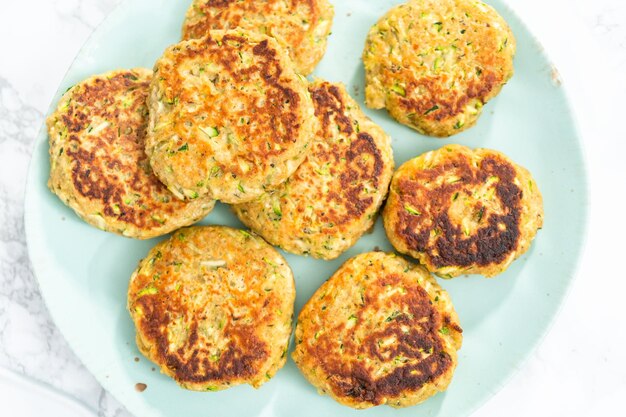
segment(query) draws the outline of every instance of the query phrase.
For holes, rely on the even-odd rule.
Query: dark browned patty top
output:
[[[509,162],[496,156],[489,157],[482,160],[479,167],[472,166],[464,154],[455,159],[434,168],[412,173],[410,177],[401,177],[392,187],[397,191],[401,207],[410,206],[412,210],[399,210],[399,221],[396,226],[396,234],[406,241],[413,250],[427,253],[436,267],[453,266],[465,267],[473,264],[484,265],[501,262],[513,251],[517,249],[520,234],[521,190],[514,182],[516,175],[515,170]],[[461,226],[451,221],[449,215],[449,207],[462,193],[471,193],[471,187],[484,183],[493,175],[500,179],[495,185],[496,195],[502,206],[507,208],[502,214],[490,214],[481,202],[475,202],[472,208],[477,221],[487,220],[474,234],[466,235]],[[432,188],[425,185],[452,173],[460,179],[455,182]],[[429,243],[432,232],[437,236],[435,245]],[[421,215],[414,215],[413,210],[417,211]]]

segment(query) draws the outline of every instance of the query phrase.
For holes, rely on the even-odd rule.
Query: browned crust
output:
[[[198,339],[198,326],[197,322],[192,323],[188,343],[176,351],[172,352],[169,347],[170,342],[165,330],[174,315],[182,315],[186,316],[195,313],[188,309],[183,300],[171,298],[171,293],[168,298],[156,295],[144,295],[135,302],[143,308],[145,316],[139,323],[139,329],[145,338],[153,342],[153,347],[150,353],[152,360],[168,368],[173,374],[176,381],[183,384],[188,383],[197,384],[211,382],[233,381],[252,378],[256,376],[260,367],[269,357],[269,350],[266,344],[257,337],[253,326],[237,324],[233,325],[227,324],[223,332],[224,337],[230,339],[226,349],[222,352],[218,361],[211,361],[207,350],[197,343]],[[267,305],[267,308],[276,307]]]
[[[455,160],[431,169],[411,173],[410,177],[402,176],[394,183],[394,190],[399,196],[398,214],[399,220],[395,228],[396,235],[406,242],[411,250],[426,253],[436,268],[448,266],[468,267],[474,265],[484,266],[502,262],[513,252],[517,250],[520,237],[520,220],[522,209],[522,191],[514,182],[516,175],[515,169],[509,161],[495,155],[483,159],[478,168],[473,167],[466,155],[460,155]],[[497,176],[500,180],[495,186],[496,194],[506,211],[504,214],[489,214],[481,203],[476,203],[474,207],[475,215],[487,219],[487,223],[470,236],[466,236],[460,226],[450,221],[448,209],[456,193],[460,193],[472,186],[485,183],[490,176]],[[430,189],[424,185],[442,177],[452,170],[461,175],[460,181],[452,184],[445,184],[438,188]],[[435,231],[439,235],[434,246],[429,243],[431,232]],[[406,203],[422,215],[415,215],[403,209]]]
[[[122,196],[126,193],[126,189],[120,185],[117,179],[124,174],[130,174],[129,183],[131,189],[142,195],[150,195],[153,188],[160,188],[162,192],[169,193],[154,175],[146,176],[144,171],[124,164],[113,154],[101,150],[117,147],[137,154],[137,165],[147,167],[147,157],[141,148],[145,138],[147,122],[147,109],[145,104],[150,79],[139,79],[131,73],[116,75],[108,80],[100,78],[96,79],[93,85],[88,85],[72,93],[74,104],[72,111],[62,116],[62,120],[70,133],[66,153],[73,162],[72,181],[77,192],[90,200],[99,200],[103,205],[105,215],[116,217],[120,220],[140,228],[159,227],[159,223],[150,217],[150,212],[125,205]],[[84,139],[78,134],[86,130],[90,120],[96,117],[111,120],[117,120],[121,135],[117,136],[115,131],[107,130],[92,140],[93,146],[90,152],[80,146]],[[140,123],[125,123],[119,120],[120,108],[109,109],[108,105],[116,95],[132,88],[136,89],[130,111],[142,114]],[[124,209],[119,215],[114,212],[113,207],[114,203]],[[169,214],[173,213],[173,207],[164,207]],[[141,200],[140,204],[149,203]]]
[[[245,69],[232,70],[219,76],[226,82],[235,84],[248,82],[251,74],[260,74],[259,78],[267,88],[267,104],[263,109],[263,116],[253,118],[257,126],[255,132],[246,124],[231,123],[229,126],[239,138],[253,137],[256,132],[274,132],[271,139],[276,143],[295,143],[301,124],[297,117],[297,110],[301,103],[300,96],[281,79],[283,69],[274,49],[270,48],[267,39],[252,47],[253,54],[258,58],[253,65]],[[182,103],[194,103],[193,92],[179,87],[184,86],[184,80],[177,68],[186,61],[197,56],[205,56],[218,63],[225,69],[233,69],[237,67],[236,62],[240,60],[237,47],[222,47],[223,43],[233,42],[243,45],[248,44],[248,39],[229,33],[222,36],[208,36],[193,48],[183,47],[174,48],[174,62],[166,67],[158,67],[158,76],[166,78],[171,90],[167,91],[170,100],[178,99]],[[282,154],[286,151],[284,147],[277,151],[273,146],[270,150],[265,142],[250,141],[254,146],[246,146],[246,151],[242,151],[241,155],[250,154],[254,163],[261,163],[252,165],[251,171],[255,171],[268,159]],[[202,113],[228,115],[233,121],[250,115],[250,108],[245,108],[234,112],[230,109],[215,109],[210,101],[203,102],[195,113]],[[201,155],[211,154],[211,149],[202,140],[194,140],[193,145]],[[233,163],[227,167],[221,166],[222,170],[240,176],[244,174],[239,164]],[[248,95],[231,90],[227,94],[241,97],[245,101]],[[184,130],[180,134],[184,138]],[[220,81],[215,81],[218,86]]]
[[[331,191],[325,196],[328,203],[325,219],[330,223],[340,225],[348,223],[354,219],[361,216],[370,208],[374,199],[370,196],[363,196],[362,189],[363,180],[371,180],[375,188],[379,187],[382,172],[385,165],[380,151],[373,137],[368,132],[359,132],[351,142],[348,150],[333,148],[331,153],[318,152],[314,155],[322,161],[330,161],[336,166],[343,166],[342,158],[346,159],[345,165],[346,169],[338,170],[331,165],[331,175],[338,176],[340,180],[341,190]],[[355,134],[351,119],[346,114],[345,104],[338,87],[327,82],[323,82],[312,86],[310,90],[315,107],[315,114],[321,122],[321,131],[324,137],[336,126],[330,126],[331,120],[335,122],[340,131],[350,136]],[[341,205],[345,212],[339,213],[333,208],[337,203]],[[365,160],[364,155],[371,155],[372,159]]]
[[[466,106],[473,100],[477,100],[483,105],[498,92],[510,75],[489,70],[485,70],[478,81],[472,80],[468,83],[463,91],[453,90],[445,87],[439,79],[422,77],[416,80],[410,80],[407,84],[407,95],[413,95],[412,92],[416,91],[423,92],[418,98],[398,98],[394,110],[395,114],[416,115],[421,119],[439,122],[452,119],[465,111]],[[489,69],[492,66],[486,65]],[[435,107],[438,110],[432,111]],[[411,118],[416,116],[408,116]]]
[[[363,352],[382,361],[401,355],[408,360],[418,359],[419,363],[395,368],[393,372],[381,378],[372,377],[371,370],[358,361],[346,363],[337,359],[335,335],[344,331],[345,325],[340,325],[320,337],[315,347],[308,352],[312,360],[318,363],[327,375],[334,394],[341,397],[347,397],[374,405],[380,405],[386,397],[395,397],[404,392],[418,390],[426,383],[440,376],[453,366],[450,356],[444,351],[444,344],[438,331],[443,325],[443,318],[433,307],[426,291],[417,285],[413,285],[405,295],[395,294],[387,304],[387,307],[393,304],[408,305],[409,315],[402,314],[390,320],[390,324],[378,331],[373,332],[363,340],[357,341],[349,339],[343,341],[343,352],[353,358]],[[404,280],[397,275],[387,275],[369,285],[366,289],[363,303],[368,307],[356,313],[356,323],[364,322],[364,312],[386,308],[376,298],[378,293],[384,291],[387,285],[400,285]],[[387,336],[396,336],[398,343],[388,348],[380,348],[377,341]],[[408,333],[402,332],[401,325],[406,325],[411,329]],[[433,353],[426,358],[424,352],[432,349]],[[456,323],[455,330],[462,331]]]

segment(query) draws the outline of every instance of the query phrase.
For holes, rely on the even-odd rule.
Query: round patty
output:
[[[242,28],[274,37],[283,49],[287,50],[294,63],[296,71],[305,75],[310,74],[323,56],[326,50],[327,38],[330,33],[334,14],[333,7],[325,0],[248,0],[244,1],[226,0],[194,0],[187,12],[183,28],[183,39],[203,38],[209,30]]]
[[[363,55],[366,74],[366,103],[369,107],[379,109],[385,107],[396,120],[424,134],[443,137],[460,132],[474,125],[481,113],[483,105],[498,94],[502,87],[513,75],[513,59],[515,52],[515,39],[506,22],[492,7],[476,0],[411,0],[405,4],[393,8],[372,27],[368,35]]]
[[[403,407],[416,404],[447,388],[457,363],[457,352],[462,342],[462,330],[448,294],[444,291],[424,268],[410,263],[396,255],[374,252],[359,255],[349,260],[325,283],[320,287],[304,307],[299,316],[295,334],[296,344],[292,357],[304,375],[322,394],[326,393],[342,404],[356,408],[364,408],[385,404],[395,407]]]
[[[488,277],[492,277],[502,272],[517,258],[527,251],[537,231],[543,225],[543,210],[542,197],[537,185],[529,172],[513,162],[501,153],[486,149],[473,150],[459,145],[448,145],[438,150],[426,153],[403,164],[394,175],[388,200],[383,213],[384,224],[387,235],[393,246],[400,252],[416,258],[429,270],[445,278],[451,278],[463,274],[481,274]]]
[[[285,181],[304,160],[310,142],[314,112],[305,79],[295,73],[286,52],[272,38],[242,30],[230,31],[211,31],[206,38],[184,41],[167,49],[156,65],[149,98],[150,118],[146,150],[155,173],[179,198],[194,198],[207,195],[227,203],[241,203],[256,198],[268,187],[274,187]]]
[[[207,215],[215,205],[210,198],[200,198],[187,202],[183,202],[174,197],[152,172],[144,150],[148,111],[146,102],[152,71],[141,68],[136,69],[114,71],[86,79],[69,89],[61,98],[57,108],[47,119],[50,148],[50,176],[48,184],[51,190],[80,217],[90,224],[104,230],[139,239],[152,238],[193,223]]]
[[[394,166],[390,139],[381,128],[364,115],[357,104],[348,94],[343,85],[318,80],[309,87],[319,125],[310,153],[305,161],[285,183],[251,202],[233,206],[233,210],[243,223],[261,235],[271,243],[295,254],[309,254],[320,259],[334,259],[354,244],[373,225],[378,211],[387,193]]]
[[[291,328],[295,295],[294,279],[291,270],[282,256],[262,239],[245,231],[224,227],[194,227],[179,230],[170,239],[155,246],[141,262],[131,278],[128,293],[128,308],[136,327],[136,341],[141,352],[184,388],[199,391],[214,391],[245,383],[258,387],[269,380],[285,363]]]

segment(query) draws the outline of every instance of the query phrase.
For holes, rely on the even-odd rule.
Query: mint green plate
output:
[[[102,232],[81,221],[45,187],[49,170],[47,134],[42,128],[31,163],[26,199],[26,229],[31,260],[43,295],[54,320],[78,356],[102,385],[137,416],[340,416],[466,416],[499,390],[547,332],[574,276],[584,236],[587,206],[586,177],[579,136],[563,89],[552,78],[553,70],[541,47],[515,15],[499,1],[491,2],[510,24],[517,39],[516,75],[497,98],[488,104],[477,126],[448,140],[423,137],[391,120],[385,111],[366,111],[392,136],[397,166],[418,154],[452,143],[500,150],[532,172],[545,198],[545,225],[529,251],[500,276],[490,280],[475,276],[440,282],[450,292],[464,329],[464,342],[459,357],[459,365],[449,389],[421,405],[399,410],[383,406],[358,413],[320,395],[304,380],[291,360],[272,380],[257,390],[244,385],[216,393],[198,393],[181,390],[173,381],[153,369],[153,365],[139,354],[134,342],[134,328],[126,309],[127,283],[132,271],[156,241],[136,241]],[[122,67],[151,66],[165,47],[178,41],[184,13],[189,1],[155,0],[126,0],[110,15],[84,46],[61,85],[54,102],[71,85],[91,75]],[[363,103],[363,72],[360,56],[368,28],[397,1],[336,0],[334,27],[327,54],[314,75],[333,81],[343,81],[359,102]],[[338,260],[327,262],[291,255],[285,255],[295,274],[297,285],[296,314],[311,295],[347,258],[378,247],[391,251],[379,219],[373,234],[368,234]],[[240,226],[226,206],[220,205],[201,223]],[[137,382],[147,384],[147,390],[139,394],[134,387]]]

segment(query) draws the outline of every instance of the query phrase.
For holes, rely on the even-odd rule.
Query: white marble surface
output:
[[[577,114],[585,143],[590,174],[592,207],[587,247],[575,285],[550,333],[515,377],[474,416],[566,416],[625,415],[621,400],[626,392],[626,329],[622,321],[626,316],[626,277],[619,263],[624,254],[626,230],[622,215],[626,174],[626,122],[623,115],[623,101],[626,96],[626,0],[508,0],[511,5],[539,38],[560,72]],[[74,397],[101,416],[129,416],[128,412],[97,383],[72,352],[49,316],[29,266],[23,228],[23,201],[24,183],[33,140],[59,83],[81,45],[97,25],[120,0],[40,0],[22,1],[0,0],[0,224],[0,365],[52,385]],[[5,409],[7,391],[0,390],[0,415],[35,416],[22,409]]]
[[[4,413],[8,410],[15,411],[9,415],[60,417],[94,417],[93,411],[65,394],[53,389],[50,389],[49,385],[30,379],[13,371],[10,371],[5,368],[0,368],[0,390],[2,390],[2,409]],[[20,413],[16,413],[17,409]]]

